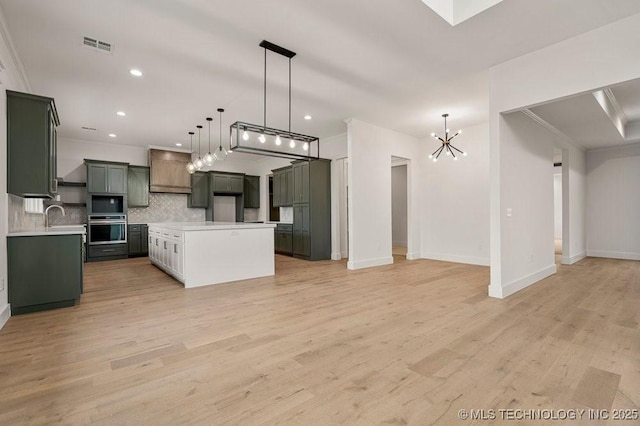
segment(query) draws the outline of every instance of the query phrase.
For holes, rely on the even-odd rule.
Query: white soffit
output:
[[[422,0],[422,1],[451,25],[454,26],[486,10],[503,1],[504,0]]]

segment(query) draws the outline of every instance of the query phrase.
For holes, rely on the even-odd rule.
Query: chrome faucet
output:
[[[48,228],[49,226],[49,220],[48,213],[50,209],[55,207],[60,209],[62,213],[63,216],[65,216],[65,211],[63,207],[59,205],[53,204],[49,206],[48,206],[45,211],[44,213],[45,221],[45,228]]]

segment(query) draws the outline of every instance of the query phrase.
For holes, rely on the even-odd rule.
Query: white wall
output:
[[[407,165],[392,166],[392,242],[393,246],[407,247],[407,196]]]
[[[543,278],[545,273],[532,274],[531,268],[520,263],[522,258],[528,255],[526,247],[502,246],[508,240],[504,234],[509,235],[503,216],[510,200],[502,198],[513,184],[505,169],[516,157],[529,162],[525,147],[516,148],[525,152],[517,153],[509,146],[511,138],[502,113],[530,107],[577,94],[585,93],[640,77],[640,57],[637,53],[640,48],[640,13],[491,68],[490,73],[490,164],[491,208],[490,212],[491,234],[491,283],[488,294],[494,297],[504,297]],[[563,233],[574,233],[569,256],[573,259],[580,259],[580,250],[579,246],[584,238],[584,228],[579,230],[580,224],[571,219],[571,229],[563,228]],[[573,156],[577,172],[567,180],[567,187],[573,182],[577,192],[584,192],[584,188],[580,188],[584,180],[579,171],[583,153]],[[564,204],[563,215],[577,216],[578,220],[585,214],[584,205],[576,205],[574,214]],[[580,194],[569,194],[572,201],[580,202]],[[510,255],[520,259],[510,263]],[[537,162],[531,165],[521,164],[524,169],[531,167]],[[528,231],[537,233],[537,226]],[[514,249],[519,249],[514,253],[509,253]],[[562,187],[566,194],[568,188]],[[514,281],[520,284],[513,286]]]
[[[494,255],[501,259],[500,286],[492,280],[489,291],[493,297],[505,297],[531,284],[556,272],[554,252],[553,159],[555,135],[522,113],[517,112],[501,116],[501,157],[499,166],[502,183],[500,190],[502,209],[500,213],[500,236],[502,250]]]
[[[65,181],[78,182],[86,182],[86,167],[83,161],[87,159],[106,161],[125,162],[134,165],[148,166],[148,151],[146,147],[136,147],[130,146],[64,138],[60,137],[58,139],[57,156],[58,176],[63,178]]]
[[[631,145],[587,152],[587,253],[590,256],[623,259],[640,260],[640,144]]]
[[[392,251],[391,202],[391,167],[392,155],[410,160],[408,167],[408,185],[409,189],[408,212],[408,246],[407,259],[419,258],[420,248],[420,211],[422,186],[419,167],[415,166],[424,158],[423,143],[417,138],[386,129],[351,118],[348,122],[348,156],[349,160],[348,175],[349,189],[348,212],[349,240],[349,254],[348,269],[357,269],[393,263]]]
[[[562,232],[562,263],[569,265],[576,263],[586,257],[586,180],[586,153],[574,147],[565,145],[563,149],[562,182],[562,191],[563,195],[562,204],[563,225]]]
[[[10,315],[10,308],[8,302],[8,287],[6,237],[8,230],[8,219],[9,215],[8,206],[7,181],[7,144],[6,97],[6,90],[30,92],[30,87],[25,75],[22,71],[22,66],[12,45],[11,39],[7,29],[4,17],[0,10],[0,59],[4,65],[5,69],[0,68],[0,288],[0,329],[4,326]]]
[[[427,156],[438,147],[433,138],[428,137],[422,142],[425,146],[425,154],[422,162],[425,178],[422,185],[424,193],[422,215],[422,258],[482,265],[489,265],[489,124],[486,123],[463,129],[465,131],[455,139],[455,145],[464,151],[468,152],[468,156],[455,161],[448,157],[441,156],[437,163],[428,160]]]
[[[561,170],[554,170],[554,181],[553,185],[554,195],[554,238],[558,239],[562,239],[562,175]],[[559,169],[560,167],[555,168]]]

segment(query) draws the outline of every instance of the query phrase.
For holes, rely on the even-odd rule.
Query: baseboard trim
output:
[[[587,253],[584,251],[574,256],[569,257],[567,256],[562,256],[561,261],[562,264],[567,265],[571,265],[576,263],[582,260],[587,257]]]
[[[490,258],[484,258],[464,256],[452,255],[448,254],[428,253],[423,253],[422,258],[426,259],[458,263],[477,265],[484,266],[490,266]]]
[[[353,270],[368,268],[372,267],[388,265],[389,264],[393,264],[393,257],[386,257],[384,258],[373,259],[358,261],[348,261],[347,266],[348,269]]]
[[[516,280],[502,287],[491,285],[489,287],[489,296],[502,299],[507,297],[552,275],[557,272],[557,266],[554,264]]]
[[[615,259],[626,260],[640,260],[640,253],[616,252],[605,251],[593,250],[587,250],[586,256],[591,257],[595,257]]]
[[[407,253],[406,255],[406,259],[409,260],[416,260],[421,258],[420,253]]]
[[[342,257],[341,253],[335,253],[335,252],[331,254],[331,259],[334,260],[341,260],[342,258]]]
[[[4,308],[0,314],[0,329],[2,329],[10,317],[11,315],[10,304],[6,304]]]

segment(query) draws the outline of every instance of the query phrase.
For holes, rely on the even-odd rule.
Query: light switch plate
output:
[[[508,208],[506,212],[507,216],[507,218],[512,218],[513,216],[513,209],[509,208]]]

